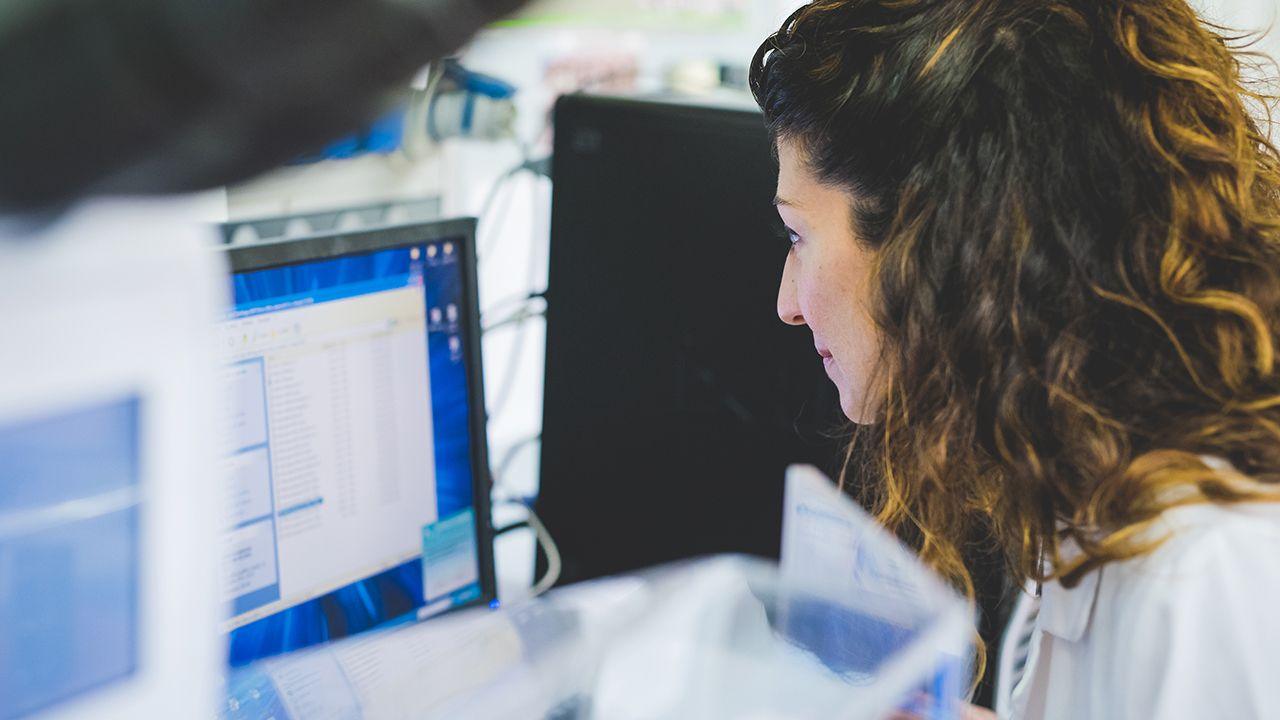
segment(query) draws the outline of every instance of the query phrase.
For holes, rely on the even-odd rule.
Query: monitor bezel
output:
[[[459,317],[463,327],[471,441],[472,482],[477,533],[481,595],[473,601],[451,608],[443,614],[492,603],[497,597],[491,506],[491,472],[488,459],[487,418],[483,380],[475,234],[477,218],[462,217],[442,220],[319,234],[252,244],[223,246],[216,251],[225,255],[231,275],[373,252],[418,246],[445,240],[460,241],[459,265],[462,278],[462,311]],[[418,608],[402,617],[388,619],[385,624],[413,615],[422,609]]]

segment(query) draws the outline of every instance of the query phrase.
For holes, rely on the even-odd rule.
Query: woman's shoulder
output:
[[[1279,653],[1273,640],[1280,635],[1280,614],[1275,609],[1280,598],[1280,503],[1230,505],[1200,504],[1169,509],[1159,520],[1165,542],[1147,555],[1103,566],[1098,572],[1086,644],[1069,644],[1082,658],[1080,693],[1099,692],[1116,704],[1107,717],[1250,717],[1271,716],[1258,708],[1280,709],[1280,687],[1271,675]]]
[[[1040,624],[1049,632],[1067,640],[1080,639],[1087,627],[1102,628],[1105,636],[1139,628],[1152,632],[1191,628],[1209,631],[1212,616],[1226,621],[1256,616],[1263,607],[1272,608],[1280,597],[1280,503],[1248,503],[1228,505],[1201,503],[1167,509],[1154,525],[1144,528],[1138,539],[1154,544],[1152,551],[1126,560],[1111,562],[1085,576],[1076,587],[1068,589],[1054,582],[1045,587]],[[1280,626],[1280,613],[1269,613],[1273,622]]]
[[[1266,568],[1255,568],[1257,572],[1269,571],[1280,576],[1280,557],[1274,554],[1280,550],[1280,502],[1243,502],[1221,503],[1199,501],[1166,509],[1155,522],[1140,533],[1140,539],[1157,545],[1151,553],[1118,564],[1115,572],[1123,574],[1127,571],[1147,574],[1168,571],[1184,576],[1197,567],[1207,575],[1212,574],[1206,565],[1217,565],[1221,570],[1248,565],[1263,554],[1270,553],[1273,560]],[[1206,455],[1201,458],[1209,467],[1219,471],[1234,473],[1232,464],[1221,458]],[[1181,493],[1171,489],[1169,499],[1177,498]]]
[[[1161,543],[1149,554],[1107,566],[1103,572],[1104,582],[1131,598],[1169,606],[1189,596],[1223,593],[1243,582],[1263,590],[1264,585],[1280,593],[1280,503],[1258,503],[1228,504],[1200,503],[1168,509],[1147,533],[1147,539]],[[1247,598],[1237,599],[1222,598],[1227,603],[1251,601]],[[1278,595],[1271,595],[1266,602],[1276,603]]]
[[[1166,510],[1153,531],[1164,534],[1165,542],[1151,555],[1156,562],[1183,561],[1200,558],[1209,559],[1222,552],[1246,552],[1260,545],[1264,547],[1280,542],[1280,502],[1257,502],[1226,504],[1202,502]]]

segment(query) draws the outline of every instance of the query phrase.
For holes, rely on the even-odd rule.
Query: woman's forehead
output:
[[[805,153],[794,140],[778,139],[779,172],[775,205],[803,206],[805,197],[813,192],[818,183],[807,163]]]

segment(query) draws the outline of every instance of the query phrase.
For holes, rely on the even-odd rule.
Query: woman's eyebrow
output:
[[[780,196],[776,196],[773,200],[773,206],[788,206],[795,207],[796,203],[793,202]]]

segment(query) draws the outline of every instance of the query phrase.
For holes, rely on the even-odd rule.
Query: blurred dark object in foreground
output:
[[[48,209],[88,194],[184,192],[243,180],[312,150],[375,115],[388,91],[424,65],[455,50],[482,26],[523,4],[521,0],[35,0],[8,4],[0,16],[0,211]]]

